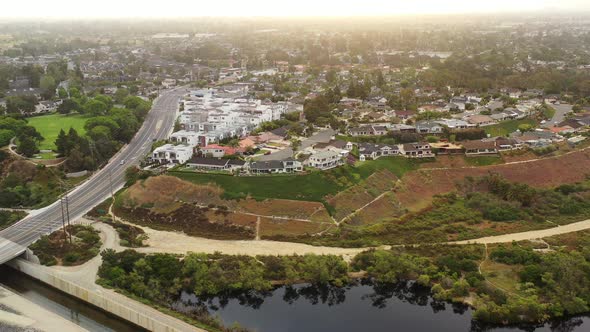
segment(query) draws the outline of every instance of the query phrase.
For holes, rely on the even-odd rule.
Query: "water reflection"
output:
[[[587,330],[590,324],[586,317],[572,319],[539,326],[499,327],[479,324],[471,320],[472,309],[464,305],[443,302],[432,299],[429,289],[412,282],[396,284],[384,284],[374,283],[365,280],[346,287],[305,285],[283,286],[269,292],[249,292],[237,294],[228,294],[212,298],[201,298],[186,292],[181,293],[177,301],[171,306],[177,310],[198,316],[206,312],[218,317],[227,327],[238,321],[243,326],[260,332],[273,331],[339,331],[343,332],[365,330],[380,332],[396,330],[403,331],[470,331],[474,332],[487,331],[542,331],[565,332]]]

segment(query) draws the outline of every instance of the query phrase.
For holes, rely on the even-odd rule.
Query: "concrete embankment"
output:
[[[49,268],[29,262],[21,258],[17,258],[7,263],[11,267],[22,272],[63,292],[93,305],[105,311],[150,331],[159,332],[193,331],[204,332],[204,330],[195,327],[173,317],[164,314],[148,306],[128,298],[111,290],[103,288],[98,285],[91,286],[87,284],[83,286]]]

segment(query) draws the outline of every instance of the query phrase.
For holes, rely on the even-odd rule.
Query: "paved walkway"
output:
[[[206,331],[186,323],[178,319],[163,313],[151,307],[138,302],[116,292],[105,288],[95,283],[97,276],[98,269],[102,263],[100,255],[82,265],[71,267],[58,266],[50,267],[39,266],[39,268],[47,270],[60,278],[80,286],[99,295],[106,297],[135,311],[141,313],[173,328],[173,331],[207,332]],[[101,231],[101,238],[103,242],[101,249],[111,248],[117,251],[121,251],[128,248],[119,246],[119,238],[117,233],[111,226],[101,223],[94,223],[92,226]]]

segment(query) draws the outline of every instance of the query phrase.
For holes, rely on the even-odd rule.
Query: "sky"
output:
[[[590,0],[98,0],[8,0],[0,6],[0,17],[60,17],[73,18],[96,17],[177,17],[208,16],[370,16],[428,14],[454,14],[473,13],[551,11],[559,10],[580,12],[590,10]]]

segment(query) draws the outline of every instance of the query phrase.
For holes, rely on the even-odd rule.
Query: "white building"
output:
[[[315,154],[309,157],[307,161],[308,166],[324,170],[330,169],[344,164],[344,162],[341,154],[337,152],[328,150],[329,151],[322,151]]]
[[[162,146],[155,149],[152,153],[151,159],[161,164],[167,164],[171,163],[176,164],[184,164],[192,157],[193,153],[193,148],[189,146],[183,145],[177,145],[167,144]]]
[[[200,136],[198,133],[190,131],[185,130],[181,130],[179,131],[174,133],[170,136],[170,140],[175,143],[181,143],[187,145],[191,147],[196,147],[200,142],[199,138]]]
[[[169,88],[175,87],[177,83],[176,80],[177,79],[165,79],[162,81],[162,85],[163,87],[168,89]]]

